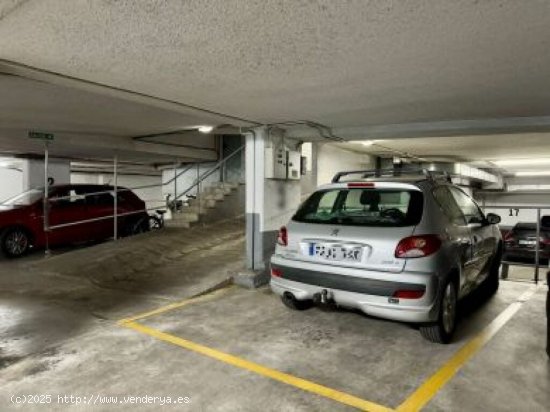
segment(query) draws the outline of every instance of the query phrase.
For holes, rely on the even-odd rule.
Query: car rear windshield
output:
[[[536,223],[532,223],[520,222],[521,223],[517,223],[513,228],[513,230],[536,230]]]
[[[331,224],[357,226],[394,227],[413,226],[419,223],[422,215],[423,203],[423,196],[420,191],[395,189],[351,188],[352,189],[330,189],[316,192],[308,198],[293,217],[294,221],[306,223]]]

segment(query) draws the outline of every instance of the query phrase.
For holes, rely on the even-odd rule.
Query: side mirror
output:
[[[498,224],[501,222],[501,218],[500,216],[493,213],[489,213],[486,217],[487,222],[490,224]]]

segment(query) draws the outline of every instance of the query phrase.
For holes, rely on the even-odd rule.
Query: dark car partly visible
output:
[[[537,224],[529,222],[519,222],[504,236],[504,260],[524,260],[535,261],[537,241]],[[545,260],[550,258],[550,226],[542,224],[550,223],[546,216],[542,220],[540,230],[540,236],[538,240],[539,248],[539,261],[543,259]]]
[[[114,187],[106,185],[73,184],[52,186],[48,188],[49,207],[48,217],[50,229],[46,235],[44,228],[44,188],[31,189],[0,204],[0,248],[6,257],[18,257],[23,255],[31,248],[44,248],[47,244],[52,246],[103,240],[113,236],[114,228]],[[149,229],[148,216],[144,202],[130,190],[119,187],[117,197],[117,209],[118,213],[117,224],[118,232],[123,236],[139,233]]]

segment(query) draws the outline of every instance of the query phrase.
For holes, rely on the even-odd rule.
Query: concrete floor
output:
[[[196,228],[189,232],[167,231],[83,249],[45,260],[34,258],[24,261],[1,263],[0,296],[0,410],[150,410],[159,409],[203,411],[275,411],[352,410],[348,406],[196,353],[118,325],[116,320],[187,298],[222,282],[242,265],[243,231],[241,222],[224,223],[214,231],[209,228]],[[462,319],[455,344],[444,346],[427,343],[412,326],[370,318],[358,313],[340,310],[329,312],[314,309],[303,312],[290,311],[266,288],[253,291],[233,287],[195,303],[140,320],[141,324],[385,406],[395,408],[478,333],[532,285],[524,283],[503,282],[499,293],[490,301],[462,307]],[[426,410],[494,411],[550,410],[550,365],[544,351],[546,322],[544,313],[545,289],[540,287],[535,294],[486,346],[482,348],[428,404]],[[144,405],[76,406],[57,404],[57,395],[116,395],[190,397],[190,404],[174,406]],[[12,405],[9,397],[24,394],[50,394],[54,397],[51,405]]]

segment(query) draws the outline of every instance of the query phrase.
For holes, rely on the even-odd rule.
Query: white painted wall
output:
[[[317,184],[320,185],[330,183],[335,174],[341,171],[352,170],[371,169],[375,168],[374,159],[368,155],[350,151],[337,147],[329,143],[319,144],[317,152],[317,164],[318,172]]]
[[[300,181],[282,180],[265,179],[264,200],[264,214],[265,218],[263,222],[262,231],[273,231],[278,230],[281,226],[286,225],[301,203],[301,186]]]
[[[40,187],[44,187],[44,162],[41,160],[27,159],[22,162],[23,178],[23,190]],[[54,178],[54,184],[61,184],[70,183],[70,161],[50,160],[48,166],[48,177]]]
[[[162,181],[161,176],[131,175],[122,175],[118,175],[118,185],[131,189],[143,200],[145,201],[148,208],[163,208],[165,204],[161,186]],[[113,184],[113,174],[84,173],[76,172],[71,174],[71,183],[78,184]],[[157,185],[156,187],[144,189],[132,189],[136,187],[146,185]]]
[[[20,170],[11,169],[0,167],[0,202],[1,202],[15,196],[23,191],[23,172]]]
[[[171,194],[173,199],[175,190],[178,195],[188,188],[197,180],[197,176],[201,176],[215,165],[215,163],[208,163],[204,164],[200,164],[198,167],[194,166],[189,170],[177,178],[177,185],[175,188],[174,181],[164,186],[162,192],[164,198],[167,194]],[[204,180],[201,184],[201,189],[212,183],[220,181],[220,174],[218,170]],[[175,174],[173,169],[168,169],[163,171],[163,182],[167,182],[173,179]],[[197,187],[191,189],[188,194],[196,196],[197,192]],[[185,167],[176,169],[176,174],[177,174],[186,169]]]
[[[530,206],[534,207],[539,206],[550,206],[550,193],[519,193],[507,192],[509,193],[485,194],[476,194],[476,199],[483,209],[485,213],[494,213],[499,215],[502,219],[501,226],[506,227],[513,226],[519,222],[536,222],[537,218],[537,213],[536,209],[521,209],[517,211],[517,216],[513,206]],[[550,207],[541,211],[541,215],[550,215]],[[506,209],[495,208],[495,206],[501,207],[506,206]]]

